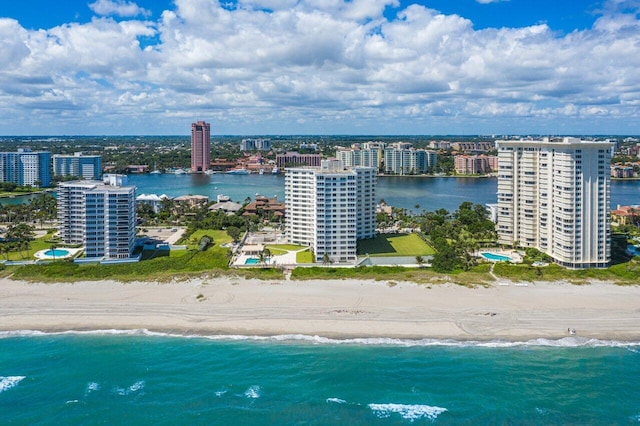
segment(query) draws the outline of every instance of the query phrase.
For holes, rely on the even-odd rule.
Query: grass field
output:
[[[315,263],[314,262],[313,253],[308,250],[306,251],[296,253],[296,263],[303,264]]]
[[[425,242],[416,234],[382,234],[373,239],[358,241],[357,250],[359,255],[368,254],[373,257],[392,256],[425,256],[434,254],[435,250]]]

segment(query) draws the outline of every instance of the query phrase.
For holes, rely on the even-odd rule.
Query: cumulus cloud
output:
[[[476,0],[477,3],[483,4],[487,4],[500,2],[505,1],[510,1],[508,0]]]
[[[632,13],[603,12],[592,28],[560,35],[544,24],[526,27],[475,30],[470,20],[415,4],[403,7],[395,0],[241,0],[232,7],[212,0],[175,0],[173,9],[164,11],[157,21],[96,18],[87,23],[63,25],[46,30],[28,31],[14,20],[0,19],[0,40],[5,58],[0,65],[0,127],[21,129],[21,120],[39,123],[39,133],[52,133],[50,125],[65,126],[64,133],[87,133],[87,125],[97,133],[182,133],[194,115],[210,119],[221,133],[443,133],[515,132],[628,133],[640,131],[640,101],[640,35],[638,19]],[[396,9],[393,18],[384,17],[387,7]]]
[[[91,10],[98,15],[107,16],[134,17],[137,16],[150,16],[150,11],[140,7],[135,3],[122,0],[98,0],[88,5]]]

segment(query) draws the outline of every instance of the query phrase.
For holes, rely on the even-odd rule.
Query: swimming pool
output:
[[[481,252],[480,255],[486,259],[490,261],[501,261],[512,262],[513,260],[510,256],[501,255],[489,252]]]
[[[260,262],[259,259],[255,258],[249,258],[245,260],[245,265],[255,265],[259,263]]]
[[[51,250],[47,250],[43,253],[45,256],[56,257],[64,257],[69,255],[71,253],[67,250],[61,249],[49,249]]]

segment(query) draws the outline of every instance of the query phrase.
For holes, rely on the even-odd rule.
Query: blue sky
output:
[[[640,134],[640,0],[420,0],[238,0],[223,2],[215,0],[64,0],[25,0],[18,2],[2,1],[0,14],[0,94],[0,134],[187,134],[193,119],[204,119],[212,123],[212,133],[223,134],[628,134]]]

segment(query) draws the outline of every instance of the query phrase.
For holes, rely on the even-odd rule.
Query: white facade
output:
[[[352,262],[356,260],[356,241],[360,239],[373,238],[376,234],[375,192],[376,180],[376,169],[364,167],[344,168],[339,160],[323,161],[321,167],[286,168],[285,183],[286,225],[287,237],[292,244],[312,246],[317,263],[322,261],[326,253],[333,262]]]
[[[336,153],[337,158],[342,161],[343,165],[346,167],[373,167],[377,169],[380,167],[382,159],[382,149],[373,147],[375,148],[355,149],[348,149],[338,150]]]
[[[82,244],[84,248],[86,257],[127,258],[131,256],[134,247],[136,215],[135,210],[135,187],[127,185],[126,176],[116,175],[105,175],[104,181],[75,181],[61,183],[58,188],[58,211],[59,233],[64,242],[70,244]]]
[[[401,175],[416,174],[421,174],[426,172],[435,168],[437,164],[437,154],[433,151],[428,151],[420,149],[413,149],[409,143],[397,143],[387,147],[384,151],[384,167],[385,173],[389,173]]]
[[[101,156],[97,155],[84,155],[80,152],[77,152],[72,155],[53,155],[53,172],[54,176],[71,176],[82,177],[85,179],[99,179],[102,173],[101,166]]]
[[[576,269],[608,266],[610,259],[610,185],[609,168],[612,143],[606,142],[582,141],[576,138],[565,138],[561,140],[545,139],[537,141],[498,141],[498,207],[497,230],[500,243],[510,245],[516,242],[523,247],[534,247],[549,255],[560,265]]]

